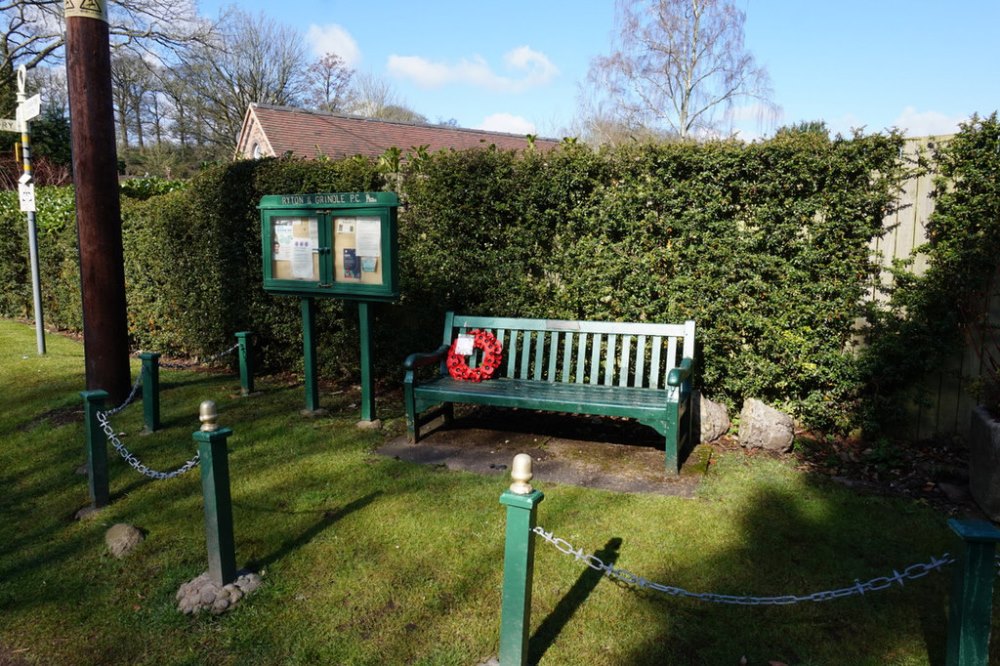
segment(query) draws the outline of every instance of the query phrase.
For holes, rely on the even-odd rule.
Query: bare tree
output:
[[[625,127],[659,128],[681,138],[716,133],[722,129],[725,116],[740,101],[755,105],[766,113],[774,113],[768,74],[744,47],[743,30],[745,15],[728,0],[617,0],[617,37],[611,54],[592,60],[588,80],[613,103],[616,122]]]
[[[144,99],[155,92],[151,90],[153,79],[150,67],[140,55],[122,47],[113,55],[111,72],[112,88],[117,126],[118,141],[121,147],[128,147],[133,137],[140,148],[144,145],[143,122]]]
[[[143,50],[158,51],[164,48],[171,49],[183,44],[208,41],[214,27],[198,15],[195,0],[110,0],[109,5],[109,26],[113,48],[124,45]],[[59,58],[64,41],[65,29],[63,15],[64,0],[0,0],[0,86],[11,84],[15,67],[24,64],[29,70],[43,62]]]
[[[409,108],[388,81],[371,73],[364,73],[356,77],[355,96],[349,111],[354,114],[370,118],[406,122],[427,122],[426,117]]]
[[[355,71],[348,67],[341,57],[333,53],[327,53],[310,66],[308,70],[310,80],[307,100],[314,108],[324,111],[334,112],[343,110],[349,103],[352,97],[352,92],[350,86]]]
[[[213,44],[196,47],[189,52],[184,67],[187,80],[194,85],[195,111],[198,122],[189,126],[192,130],[201,127],[201,139],[220,146],[235,147],[243,118],[249,104],[296,105],[302,101],[307,85],[305,48],[301,38],[292,28],[274,21],[261,14],[253,16],[232,8],[223,19],[226,29]]]

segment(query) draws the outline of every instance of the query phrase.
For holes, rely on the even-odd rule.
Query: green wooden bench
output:
[[[419,442],[421,426],[442,415],[450,423],[454,402],[591,415],[630,417],[657,430],[665,439],[666,470],[670,473],[679,473],[680,454],[692,441],[691,377],[694,351],[695,321],[678,324],[629,323],[507,318],[458,315],[450,312],[445,315],[443,343],[435,352],[410,354],[405,361],[404,395],[409,441]],[[480,382],[460,381],[450,378],[445,363],[450,345],[457,335],[475,329],[488,330],[504,345],[501,363],[494,378]],[[433,379],[418,380],[418,368],[436,364],[439,368]],[[480,349],[467,361],[472,368],[481,360]]]

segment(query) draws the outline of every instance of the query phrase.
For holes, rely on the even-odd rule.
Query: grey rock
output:
[[[730,431],[731,423],[725,405],[713,401],[707,398],[699,391],[696,398],[693,402],[695,426],[700,428],[700,442],[705,443],[713,441]]]
[[[373,420],[361,420],[356,423],[356,427],[360,430],[381,430],[382,426],[382,421],[379,419],[375,419]]]
[[[144,539],[142,532],[137,528],[131,525],[124,523],[117,523],[109,528],[105,534],[105,542],[111,554],[120,559],[132,552]]]
[[[756,399],[748,398],[745,402],[740,416],[739,439],[741,446],[748,448],[762,448],[771,451],[784,453],[790,451],[793,445],[794,425],[792,418]]]

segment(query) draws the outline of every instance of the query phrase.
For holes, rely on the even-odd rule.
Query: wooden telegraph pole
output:
[[[83,312],[86,385],[88,390],[105,390],[114,402],[125,398],[130,388],[130,376],[121,220],[112,94],[107,0],[64,0],[67,72],[71,122],[73,177],[75,188]]]

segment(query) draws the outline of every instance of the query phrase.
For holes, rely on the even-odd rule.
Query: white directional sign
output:
[[[20,124],[17,120],[9,119],[0,119],[0,131],[15,132],[21,132]]]
[[[40,114],[41,104],[40,94],[36,94],[18,105],[17,110],[17,119],[22,122],[32,119]]]
[[[36,212],[35,201],[35,191],[33,183],[25,183],[21,182],[18,188],[19,193],[20,209],[23,212]]]

